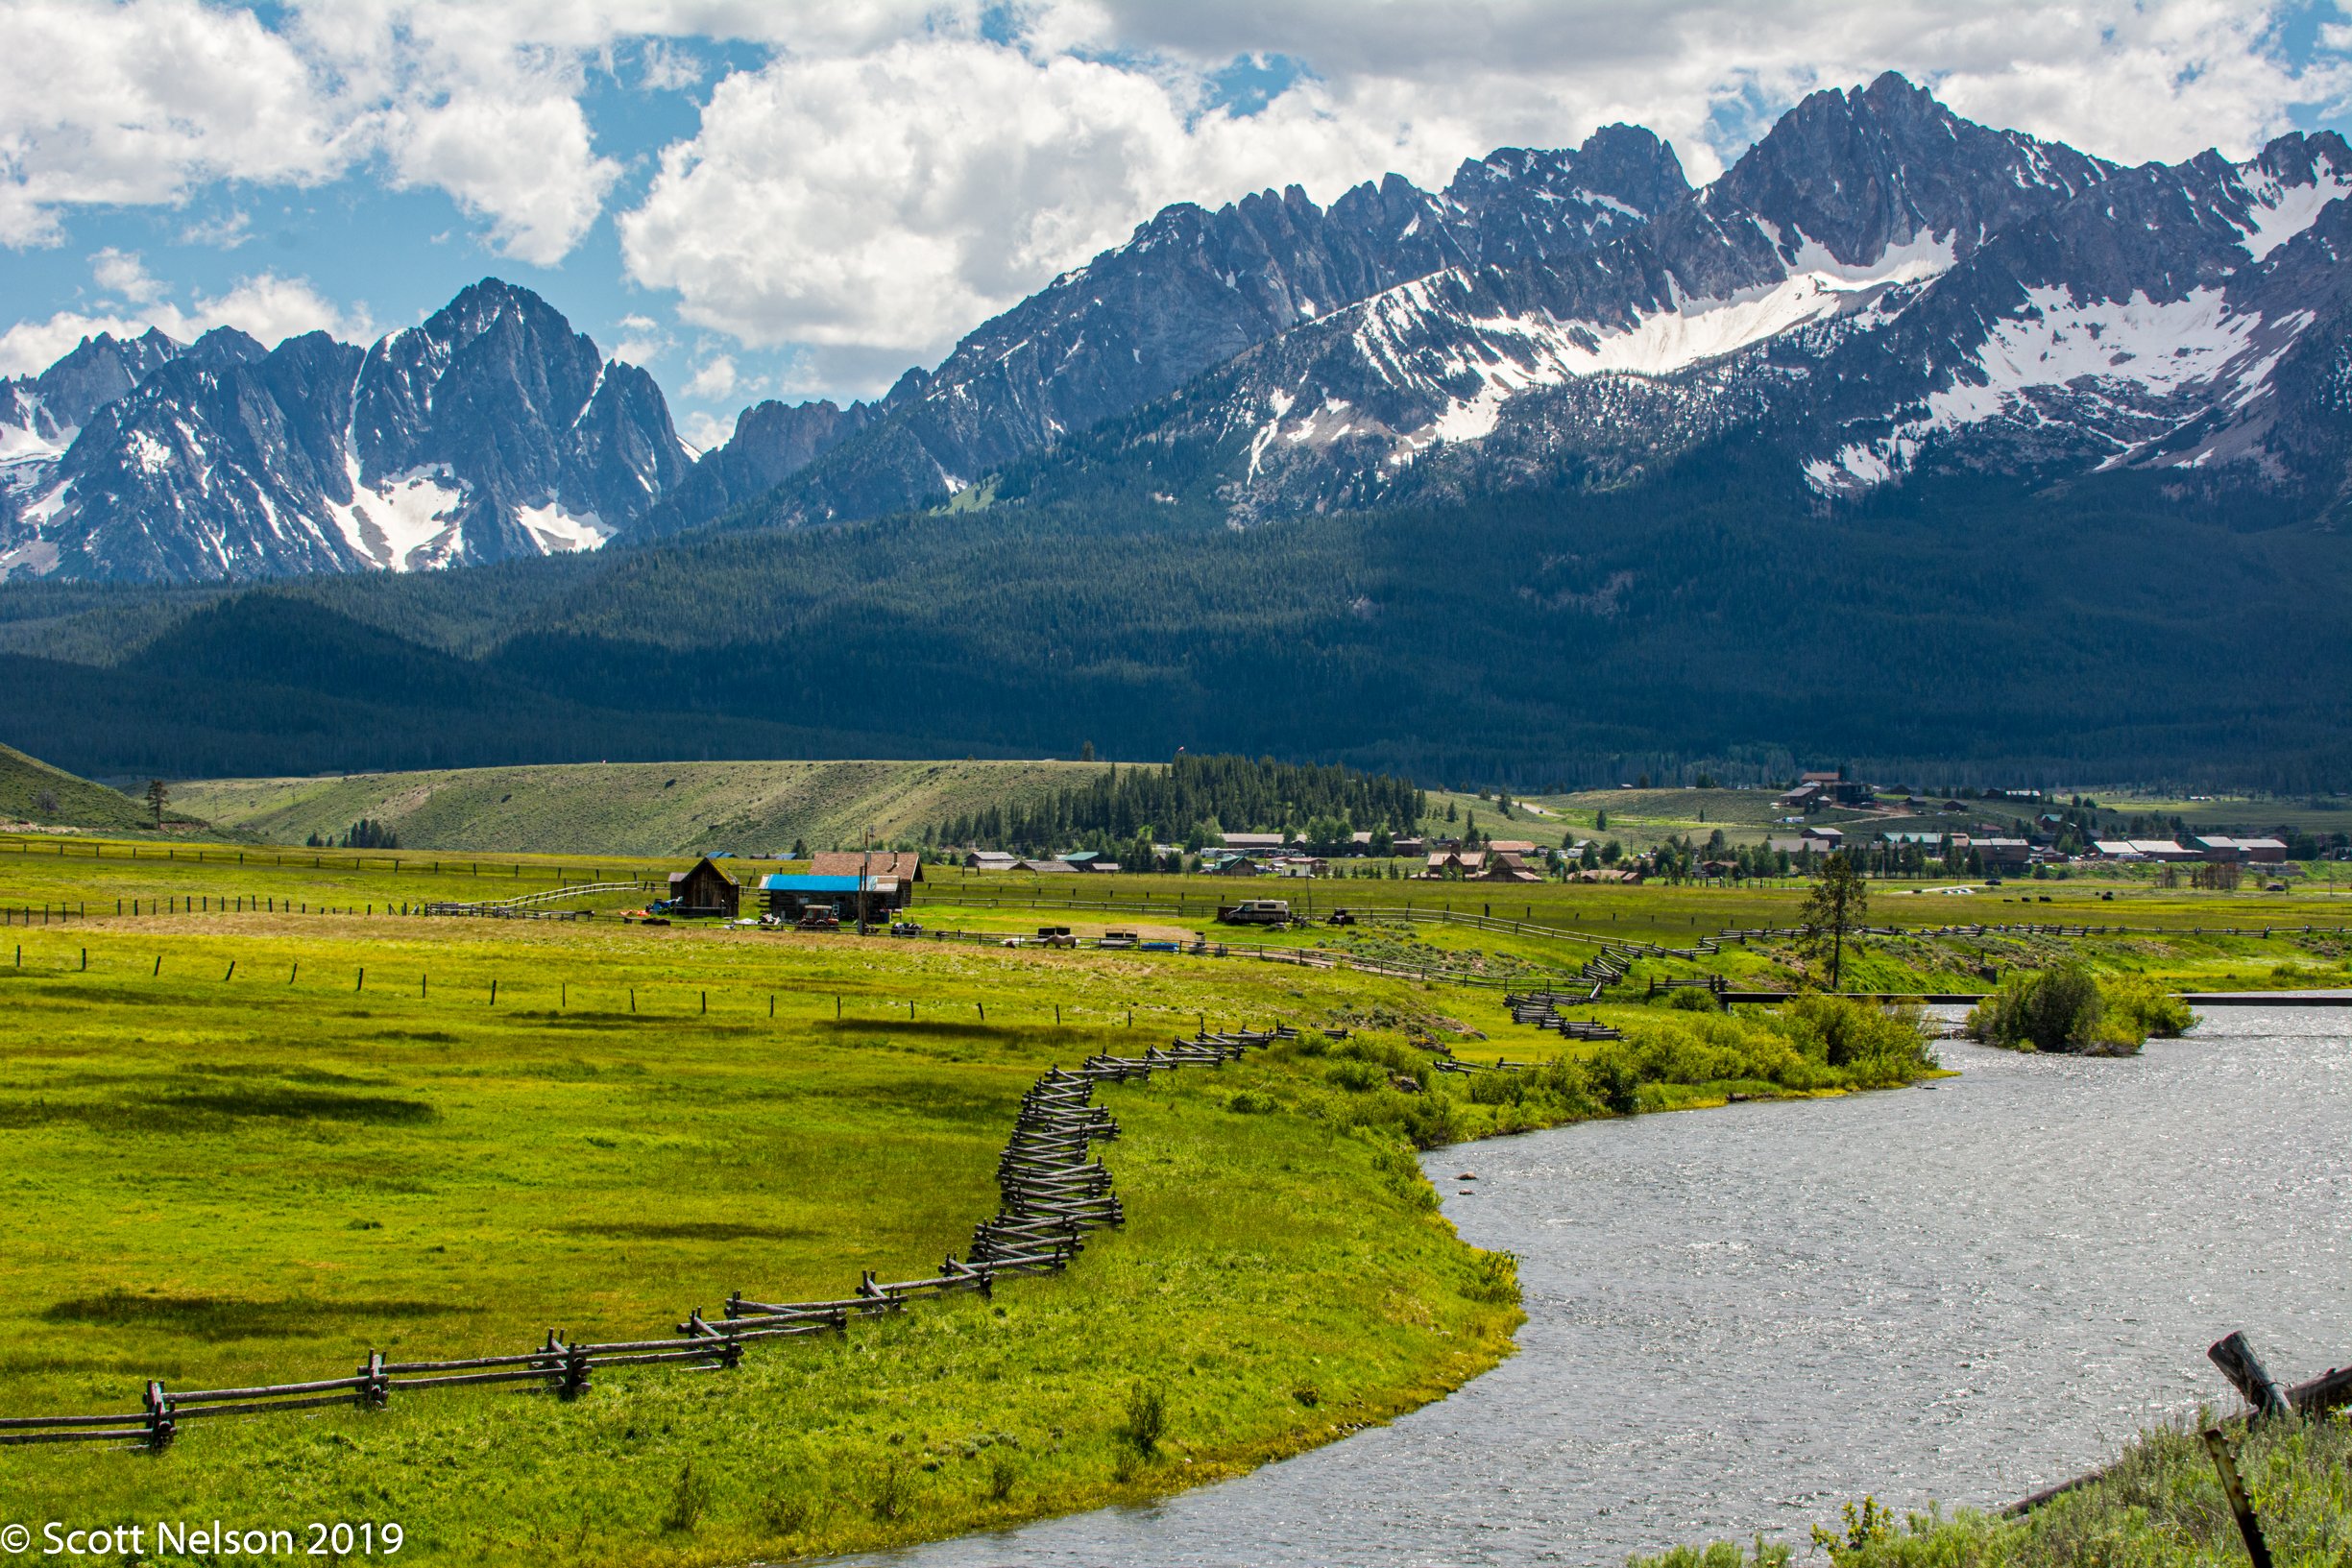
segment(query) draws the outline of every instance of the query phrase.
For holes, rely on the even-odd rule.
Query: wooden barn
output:
[[[690,916],[713,916],[731,919],[739,915],[740,893],[740,884],[706,856],[688,871],[671,874],[668,879],[669,895],[675,913]]]

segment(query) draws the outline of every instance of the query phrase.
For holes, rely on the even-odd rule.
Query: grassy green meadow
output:
[[[140,829],[152,821],[147,807],[125,794],[60,769],[8,746],[0,745],[0,822],[70,825],[99,830],[125,831]]]
[[[1903,1083],[1931,1069],[1905,1028],[1843,1003],[1721,1014],[1641,1004],[1641,979],[1700,967],[1649,958],[1616,999],[1584,1011],[1626,1029],[1624,1042],[1577,1046],[1510,1022],[1500,990],[1248,960],[622,924],[617,893],[586,923],[404,918],[387,908],[673,870],[682,860],[290,851],[30,837],[0,841],[0,905],[89,910],[0,932],[0,1194],[11,1217],[0,1308],[0,1415],[132,1410],[148,1376],[183,1388],[347,1374],[371,1347],[413,1357],[521,1351],[550,1328],[591,1339],[657,1334],[739,1289],[759,1299],[830,1297],[858,1279],[928,1276],[995,1207],[994,1167],[1022,1093],[1045,1068],[1210,1027],[1294,1024],[1303,1037],[1242,1062],[1100,1091],[1125,1134],[1103,1147],[1130,1221],[1093,1239],[1073,1270],[749,1355],[735,1373],[610,1372],[578,1403],[485,1389],[396,1395],[390,1408],[190,1423],[167,1454],[0,1448],[0,1494],[14,1518],[397,1519],[420,1558],[451,1562],[744,1562],[900,1543],[1178,1489],[1318,1444],[1441,1396],[1507,1354],[1518,1315],[1511,1262],[1458,1241],[1413,1150],[1581,1119]],[[1491,981],[1558,972],[1591,956],[1591,939],[1410,921],[1272,933],[1211,927],[1212,905],[1247,893],[1494,913],[1584,931],[1682,945],[1724,927],[1791,924],[1802,889],[1246,883],[1204,878],[1019,879],[940,873],[914,910],[927,926],[1016,933],[1049,923],[1322,946]],[[2203,983],[2341,983],[2343,939],[2286,927],[2343,921],[2340,898],[2064,885],[2052,893],[1915,898],[1874,884],[1874,920],[2058,920],[2159,927],[2167,933],[2064,945],[2097,967]],[[1850,960],[1849,985],[1946,989],[1970,966],[2046,963],[2056,939],[1871,938]],[[1803,968],[1785,946],[1760,943],[1705,960],[1734,978],[1788,984]],[[1422,1030],[1468,1061],[1555,1059],[1527,1074],[1442,1075],[1406,1040]],[[1142,1441],[1128,1411],[1145,1395],[1167,1411],[1165,1434]],[[2267,923],[2275,935],[2191,936],[2189,928]]]
[[[1014,805],[1101,772],[1101,764],[1048,761],[682,761],[663,763],[517,766],[285,779],[195,780],[173,785],[176,808],[276,843],[301,843],[312,834],[341,835],[362,817],[388,824],[405,847],[467,851],[656,856],[695,855],[724,848],[747,856],[785,853],[797,837],[818,847],[856,842],[868,828],[883,841],[920,833],[925,826],[987,804]]]

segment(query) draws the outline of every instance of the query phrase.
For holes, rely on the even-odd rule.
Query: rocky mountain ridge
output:
[[[267,349],[244,334],[218,328],[185,349],[155,330],[127,345],[109,337],[87,339],[42,376],[0,389],[0,573],[133,581],[234,581],[319,571],[404,570],[594,548],[673,489],[691,467],[658,387],[642,368],[607,359],[535,293],[485,278],[424,322],[361,349],[314,331]]]
[[[1617,485],[1706,443],[1741,435],[1784,451],[1786,473],[1827,500],[1850,499],[1889,484],[1961,473],[2067,477],[2141,467],[2339,495],[2345,490],[2345,238],[2352,220],[2352,152],[2333,133],[2283,136],[2243,164],[2207,153],[2181,164],[2123,169],[2022,134],[1975,127],[1891,75],[1861,90],[1809,97],[1696,200],[1595,251],[1530,265],[1456,267],[1398,286],[1269,341],[1084,451],[1085,464],[1140,464],[1186,447],[1185,470],[1243,525],[1283,513],[1546,484]]]
[[[594,548],[616,537],[671,534],[725,518],[796,526],[1128,480],[1246,526],[1289,514],[1543,486],[1617,487],[1714,441],[1770,449],[1788,482],[1831,506],[1893,486],[1992,473],[2059,482],[2102,471],[2167,470],[2183,485],[2251,484],[2338,506],[2352,490],[2352,333],[2343,253],[2352,234],[2352,153],[2335,133],[2284,135],[2243,163],[2214,154],[2126,169],[2058,143],[1971,123],[1892,72],[1863,87],[1807,96],[1706,189],[1692,190],[1670,148],[1639,127],[1606,126],[1574,150],[1505,149],[1464,164],[1439,192],[1389,176],[1320,207],[1295,186],[1210,208],[1172,205],[866,403],[755,404],[724,444],[695,459],[680,446],[652,378],[599,352],[535,294],[486,278],[426,322],[364,350],[313,335],[268,349],[237,333],[88,340],[40,376],[0,384],[0,574],[178,581],[445,566]]]

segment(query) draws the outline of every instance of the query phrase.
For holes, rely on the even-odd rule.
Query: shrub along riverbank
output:
[[[2134,1568],[2242,1568],[2247,1551],[2198,1431],[2186,1426],[2149,1431],[2129,1446],[2100,1480],[2051,1501],[2020,1519],[1976,1511],[1913,1513],[1899,1522],[1872,1499],[1847,1506],[1834,1527],[1816,1527],[1814,1538],[1834,1568],[2079,1568],[2085,1564],[2127,1564]],[[2315,1567],[2352,1561],[2352,1420],[2342,1412],[2317,1419],[2279,1418],[2231,1432],[2242,1480],[2275,1563]],[[1787,1546],[1760,1541],[1747,1551],[1729,1543],[1673,1550],[1653,1558],[1635,1558],[1630,1568],[1782,1568],[1793,1555]]]
[[[290,1527],[309,1518],[400,1522],[410,1556],[451,1563],[720,1562],[880,1547],[1167,1492],[1319,1444],[1441,1396],[1506,1355],[1518,1315],[1512,1260],[1466,1246],[1440,1214],[1415,1148],[1604,1115],[1898,1084],[1933,1070],[1915,1026],[1858,1004],[1820,1000],[1771,1016],[1612,1008],[1628,1038],[1586,1046],[1513,1026],[1498,996],[1354,975],[1188,959],[660,929],[235,915],[91,922],[25,935],[25,965],[0,976],[16,1028],[0,1051],[11,1241],[0,1414],[130,1409],[149,1375],[182,1388],[347,1374],[370,1346],[408,1355],[515,1352],[553,1326],[591,1339],[656,1333],[732,1290],[789,1299],[841,1293],[866,1266],[893,1279],[930,1273],[994,1205],[992,1170],[1021,1093],[1043,1068],[1221,1024],[1296,1023],[1303,1038],[1240,1063],[1102,1091],[1124,1135],[1103,1148],[1129,1222],[1092,1241],[1073,1270],[748,1355],[738,1371],[603,1374],[579,1402],[480,1389],[395,1395],[391,1408],[193,1424],[165,1455],[0,1448],[0,1490],[19,1515],[100,1525],[182,1516]],[[1471,1061],[1558,1054],[1530,1073],[1443,1073],[1407,1033],[1426,1030]]]
[[[2143,977],[2101,977],[2073,962],[2048,969],[2012,974],[1999,990],[1970,1011],[1965,1026],[1970,1036],[1982,1043],[2013,1049],[2100,1055],[2136,1055],[2149,1037],[2178,1038],[2198,1022],[2187,1003]]]

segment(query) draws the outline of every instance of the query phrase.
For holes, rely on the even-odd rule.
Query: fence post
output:
[[[176,1421],[172,1401],[160,1380],[150,1380],[146,1387],[144,1398],[147,1433],[147,1444],[151,1452],[159,1453],[170,1444],[176,1435]]]
[[[2278,1385],[2259,1361],[2243,1332],[2237,1330],[2208,1348],[2208,1357],[2263,1417],[2288,1413],[2289,1405]]]
[[[2257,1518],[2245,1495],[2236,1464],[2225,1438],[2219,1428],[2208,1428],[2202,1434],[2203,1440],[2218,1472],[2226,1500],[2235,1517],[2254,1568],[2272,1568],[2272,1561]]]

